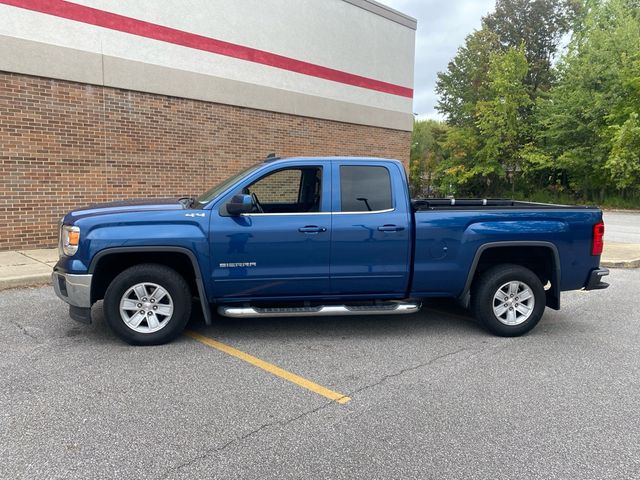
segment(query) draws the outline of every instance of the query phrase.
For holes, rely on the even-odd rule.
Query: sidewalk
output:
[[[640,245],[627,243],[608,242],[605,240],[604,252],[601,258],[601,265],[610,268],[640,268]]]
[[[0,290],[11,288],[49,284],[52,268],[58,260],[58,250],[54,249],[48,249],[11,251],[0,252]],[[640,245],[609,242],[605,242],[605,249],[601,259],[601,265],[610,268],[640,268]]]
[[[0,290],[17,287],[23,287],[46,284],[50,282],[50,278],[53,267],[58,259],[58,249],[49,249],[10,251],[0,252]]]

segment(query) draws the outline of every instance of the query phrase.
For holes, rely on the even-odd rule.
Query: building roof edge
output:
[[[373,13],[409,28],[416,30],[417,28],[417,20],[414,18],[374,0],[341,0],[343,1]]]

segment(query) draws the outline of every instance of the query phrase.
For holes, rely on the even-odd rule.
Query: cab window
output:
[[[252,195],[254,199],[259,205],[263,213],[296,213],[319,212],[322,189],[322,167],[296,167],[283,169],[267,174],[243,189],[243,193]],[[259,209],[254,206],[254,212],[259,213]]]
[[[392,208],[392,204],[391,181],[388,169],[384,167],[372,166],[357,166],[345,165],[340,167],[340,180],[341,212],[361,212],[387,210]]]

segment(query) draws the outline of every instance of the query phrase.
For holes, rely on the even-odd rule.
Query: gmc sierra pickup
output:
[[[609,273],[599,266],[604,230],[601,211],[595,208],[544,204],[506,200],[410,199],[405,170],[399,161],[373,158],[324,157],[320,158],[269,158],[214,187],[197,198],[139,200],[98,205],[76,210],[65,215],[60,224],[60,258],[52,275],[56,294],[70,305],[70,316],[78,321],[91,322],[91,306],[103,298],[105,320],[117,335],[131,344],[161,344],[178,336],[190,318],[193,300],[197,298],[207,325],[213,321],[212,305],[219,315],[241,318],[279,316],[404,314],[418,311],[423,299],[434,297],[458,298],[494,335],[518,336],[535,327],[547,306],[559,310],[561,291],[607,288],[601,278]]]

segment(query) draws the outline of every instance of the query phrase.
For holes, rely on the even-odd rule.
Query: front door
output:
[[[396,202],[394,198],[403,198],[407,194],[398,189],[407,189],[400,181],[403,177],[399,171],[392,174],[388,168],[402,168],[388,163],[360,165],[357,161],[344,161],[333,164],[333,200],[334,210],[332,224],[331,270],[331,286],[333,294],[342,295],[390,294],[397,296],[404,294],[408,287],[409,275],[411,231],[410,213],[405,202]]]
[[[211,252],[214,297],[224,299],[293,297],[328,294],[330,289],[329,278],[330,245],[331,231],[330,194],[329,190],[331,173],[329,162],[313,164],[274,168],[256,179],[249,180],[234,193],[251,194],[254,200],[254,212],[238,216],[229,216],[223,207],[212,213],[211,230]]]

